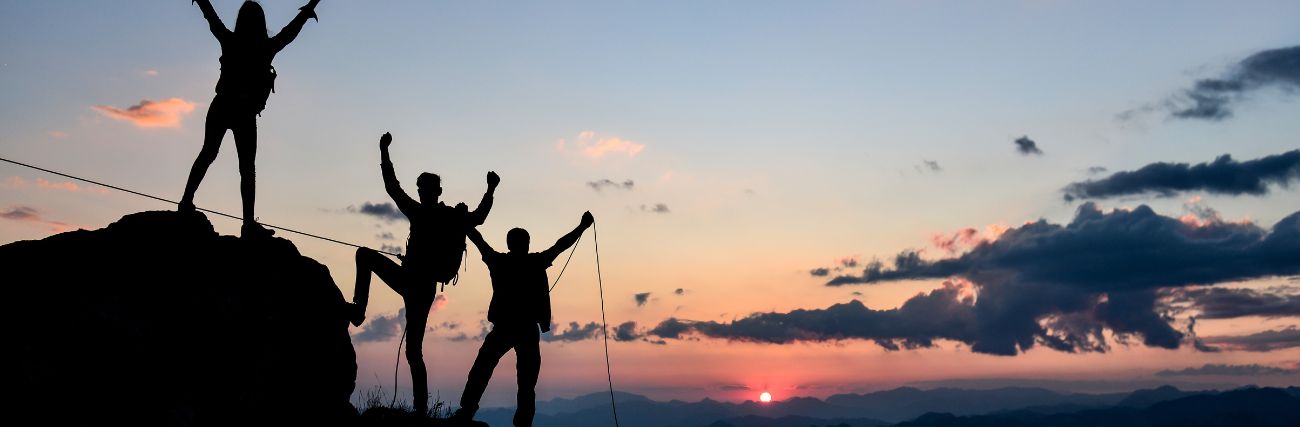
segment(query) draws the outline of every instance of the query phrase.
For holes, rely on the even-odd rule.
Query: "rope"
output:
[[[179,204],[178,202],[116,186],[55,171],[15,161],[0,157],[0,161],[2,161],[40,171],[96,185],[155,200],[175,205]],[[356,248],[365,248],[363,246],[318,235],[266,223],[256,222],[258,224],[266,227],[314,238]],[[218,211],[197,207],[196,210],[237,220],[244,220],[239,217]],[[380,250],[376,250],[376,252],[392,256],[399,256],[399,254]]]
[[[398,371],[400,364],[402,354],[401,350],[406,335],[407,325],[404,319],[401,337],[399,340],[399,345],[397,349],[397,353],[394,370],[394,385],[393,398],[390,407],[396,407],[397,395],[398,390],[397,386],[398,376]]]
[[[551,286],[548,292],[552,291],[557,286],[574,254],[576,251],[578,245],[581,241],[581,234],[579,240],[575,242],[575,243],[571,249],[570,253],[557,277]]]
[[[608,334],[605,310],[605,303],[603,293],[603,280],[601,274],[600,260],[598,242],[598,232],[593,221],[593,240],[595,249],[598,278],[598,283],[601,303],[602,321],[602,334],[604,341],[604,352],[610,396],[611,407],[613,414],[615,427],[619,427],[619,424],[615,400],[610,363],[608,340]]]

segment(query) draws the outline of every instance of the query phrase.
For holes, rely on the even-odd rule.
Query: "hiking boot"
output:
[[[348,303],[346,307],[346,315],[349,322],[354,326],[358,327],[365,321],[365,307],[355,303]]]
[[[273,230],[266,228],[255,222],[245,222],[242,227],[241,232],[241,238],[249,239],[258,238],[268,238],[275,234]]]
[[[472,423],[474,414],[473,411],[469,411],[464,408],[458,408],[447,420],[455,424],[468,425]]]

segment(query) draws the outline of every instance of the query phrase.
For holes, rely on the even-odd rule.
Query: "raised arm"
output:
[[[280,51],[295,39],[309,18],[319,20],[314,10],[320,0],[310,0],[307,5],[299,8],[300,12],[278,33],[271,39],[273,48],[275,52]]]
[[[224,25],[211,4],[210,0],[193,0],[193,3],[198,5],[204,17],[209,23],[210,30],[219,41],[223,41],[231,33]]]
[[[583,214],[580,224],[570,232],[562,237],[550,248],[542,252],[548,262],[552,262],[561,254],[570,247],[576,243],[584,231],[594,223],[594,218],[589,211]]]
[[[405,193],[396,177],[393,165],[390,158],[388,148],[392,141],[392,137],[390,133],[386,133],[380,138],[381,162],[381,171],[386,191],[397,206],[408,217],[412,216],[420,204]]]
[[[480,203],[474,211],[470,213],[470,217],[472,225],[482,225],[485,221],[488,214],[493,204],[494,192],[500,181],[499,177],[494,171],[490,171],[487,175],[487,180],[488,188],[483,197]]]
[[[469,239],[476,247],[484,259],[497,253],[484,239],[480,232],[475,228],[470,228],[466,233],[466,235]]]

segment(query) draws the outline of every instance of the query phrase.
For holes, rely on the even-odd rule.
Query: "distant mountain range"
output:
[[[1225,392],[1211,391],[1184,391],[1168,386],[1126,393],[1096,394],[1065,393],[1041,388],[1005,388],[982,390],[944,388],[925,390],[908,387],[864,394],[839,394],[823,399],[800,397],[764,404],[754,402],[732,403],[706,399],[696,402],[671,401],[661,402],[631,393],[615,393],[621,427],[857,427],[1022,426],[1300,426],[1300,388],[1244,388]],[[539,403],[534,425],[538,427],[603,427],[613,425],[608,393],[594,393],[570,399],[556,399]],[[513,408],[492,408],[480,411],[478,418],[494,426],[510,426]]]

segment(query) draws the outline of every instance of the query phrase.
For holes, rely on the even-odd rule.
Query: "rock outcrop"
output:
[[[203,215],[168,212],[145,212],[129,215],[101,230],[67,232],[37,241],[24,241],[0,246],[5,294],[3,303],[12,334],[9,357],[13,411],[10,416],[35,415],[35,420],[64,425],[141,425],[338,424],[356,413],[348,401],[355,385],[356,360],[342,308],[345,301],[325,266],[300,254],[291,242],[282,238],[250,240],[218,235]]]

